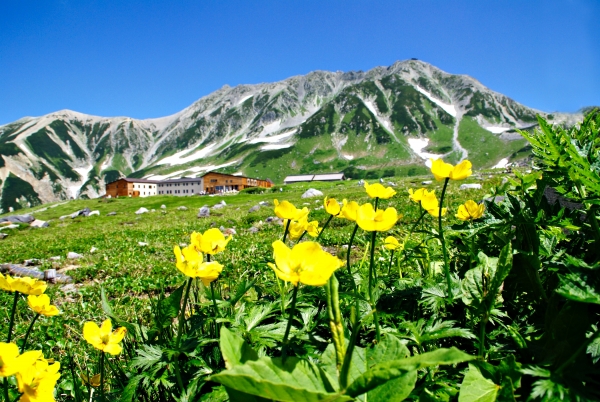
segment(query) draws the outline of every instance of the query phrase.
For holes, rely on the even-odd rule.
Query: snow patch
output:
[[[506,158],[504,158],[500,160],[496,165],[492,167],[493,169],[502,168],[506,168],[509,163],[509,160]]]
[[[236,106],[241,104],[247,100],[248,99],[254,96],[253,95],[253,94],[246,96],[242,98],[237,102]]]
[[[93,166],[89,165],[91,166],[80,168],[75,168],[72,170],[76,171],[81,177],[83,182],[84,181],[87,181],[88,175],[88,174],[93,168]]]
[[[441,157],[443,155],[434,154],[421,151],[428,146],[428,142],[429,144],[429,139],[410,138],[407,140],[410,147],[417,155],[425,160],[425,164],[427,167],[431,167],[431,163],[430,158],[435,160]]]
[[[164,175],[150,175],[143,178],[150,180],[155,180],[159,181],[164,180],[171,178],[178,177],[198,177],[198,173],[202,172],[206,172],[214,170],[233,165],[240,162],[237,160],[219,165],[212,165],[200,166],[187,169],[181,170]]]
[[[489,127],[483,127],[487,130],[495,134],[499,134],[509,130],[512,128],[501,127],[499,126],[491,126]]]
[[[182,156],[190,152],[190,149],[181,151],[171,156],[165,158],[156,163],[158,165],[162,165],[169,164],[172,166],[179,165],[199,159],[205,157],[211,153],[215,149],[215,144],[211,144],[197,151],[190,155],[184,157]]]
[[[447,104],[438,99],[434,98],[429,92],[423,89],[418,86],[415,86],[415,89],[424,95],[431,101],[438,105],[439,106],[445,111],[452,116],[455,117],[457,116],[457,112],[455,107],[451,104]]]
[[[392,127],[390,122],[384,119],[380,116],[378,114],[372,101],[363,100],[363,102],[369,110],[374,115],[377,117],[378,121],[379,121],[384,125],[387,130],[392,131]]]
[[[263,126],[263,130],[261,133],[262,136],[265,136],[273,132],[275,132],[279,130],[281,125],[281,119]]]
[[[261,147],[260,150],[264,150],[262,151],[269,150],[274,150],[288,148],[294,145],[294,143],[287,143],[285,144],[269,144]]]
[[[346,154],[341,154],[342,157],[347,160],[353,160],[354,158],[354,156]]]
[[[263,137],[253,138],[252,140],[248,141],[249,144],[264,143],[276,143],[293,135],[297,130],[298,129],[294,129],[294,130],[280,134],[267,137]]]

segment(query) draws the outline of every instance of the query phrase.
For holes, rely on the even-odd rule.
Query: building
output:
[[[145,197],[152,195],[165,195],[186,196],[202,194],[214,194],[223,193],[231,191],[239,191],[251,187],[258,187],[269,188],[274,185],[270,180],[266,180],[213,172],[209,172],[198,178],[186,178],[163,180],[152,180],[128,178],[122,178],[106,185],[106,196],[116,197],[120,196]]]
[[[345,180],[345,177],[344,173],[326,173],[328,174],[300,175],[296,175],[288,176],[284,179],[284,183],[287,184],[302,182],[321,181],[336,181]]]
[[[131,178],[121,178],[106,185],[106,196],[115,197],[121,196],[142,197],[152,196],[157,194],[157,181],[151,180]]]
[[[157,195],[163,195],[167,194],[172,195],[183,196],[203,194],[204,193],[203,186],[203,178],[183,178],[179,179],[172,179],[163,181],[159,181],[157,185]]]
[[[269,188],[273,186],[273,182],[269,180],[265,180],[221,173],[215,172],[209,172],[202,176],[204,189],[205,193],[213,194],[218,193],[232,191],[239,191],[251,187],[258,187]]]

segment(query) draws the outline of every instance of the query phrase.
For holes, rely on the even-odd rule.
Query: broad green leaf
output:
[[[408,397],[414,388],[417,380],[417,370],[412,370],[398,378],[388,381],[382,385],[375,388],[367,393],[367,401],[373,401],[398,402],[402,401]]]
[[[225,363],[227,369],[231,369],[233,367],[244,363],[247,361],[258,359],[258,355],[248,344],[242,337],[236,335],[227,328],[223,326],[220,333],[220,347]]]
[[[443,348],[404,359],[390,361],[382,363],[376,365],[352,382],[346,391],[348,395],[355,397],[371,390],[391,380],[401,377],[411,375],[410,372],[423,368],[445,364],[454,364],[472,360],[476,357],[467,354],[453,347],[449,349]]]
[[[475,365],[469,363],[469,369],[462,382],[458,400],[460,402],[495,402],[500,386],[496,385],[493,381],[486,379]]]
[[[101,287],[101,306],[106,315],[111,318],[114,326],[122,326],[126,328],[128,333],[132,336],[140,336],[140,331],[137,325],[132,324],[115,315],[108,301],[105,291],[103,287]]]
[[[157,305],[157,309],[155,318],[156,326],[160,328],[165,328],[171,325],[173,319],[177,317],[180,311],[181,305],[181,301],[184,288],[186,284],[185,283],[179,287],[166,298],[158,301]]]
[[[211,380],[230,388],[245,393],[279,401],[288,401],[292,402],[301,401],[311,402],[322,401],[349,401],[351,398],[335,393],[333,388],[323,371],[310,362],[293,357],[287,358],[284,364],[280,358],[261,357],[257,360],[249,361],[243,364],[236,365],[229,369],[212,376]]]
[[[249,394],[239,391],[233,389],[228,387],[225,387],[227,394],[229,397],[229,402],[270,402],[272,399],[268,399],[258,396]]]
[[[560,295],[568,299],[584,303],[600,304],[600,283],[592,280],[592,275],[586,275],[579,273],[571,273],[559,276],[560,280],[560,287],[555,291]]]
[[[369,368],[377,364],[389,361],[404,359],[410,356],[410,353],[405,345],[401,343],[399,339],[390,334],[386,334],[379,343],[372,348],[366,350],[366,362]]]

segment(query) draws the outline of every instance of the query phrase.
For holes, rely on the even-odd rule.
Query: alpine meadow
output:
[[[109,402],[416,401],[600,401],[600,108],[588,108],[578,113],[546,113],[528,108],[466,76],[452,75],[416,59],[362,72],[315,72],[274,83],[221,88],[174,115],[156,119],[104,118],[65,110],[0,126],[0,311],[3,317],[0,333],[0,393],[5,401]],[[124,176],[152,181],[198,176],[211,171],[273,180],[270,188],[253,187],[215,194],[104,197],[106,185]],[[343,172],[347,180],[284,183],[285,176]]]

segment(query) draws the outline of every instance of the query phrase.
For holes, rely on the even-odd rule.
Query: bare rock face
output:
[[[301,197],[302,198],[306,198],[319,197],[323,196],[323,193],[321,191],[314,189],[310,188],[312,189],[308,189]]]

